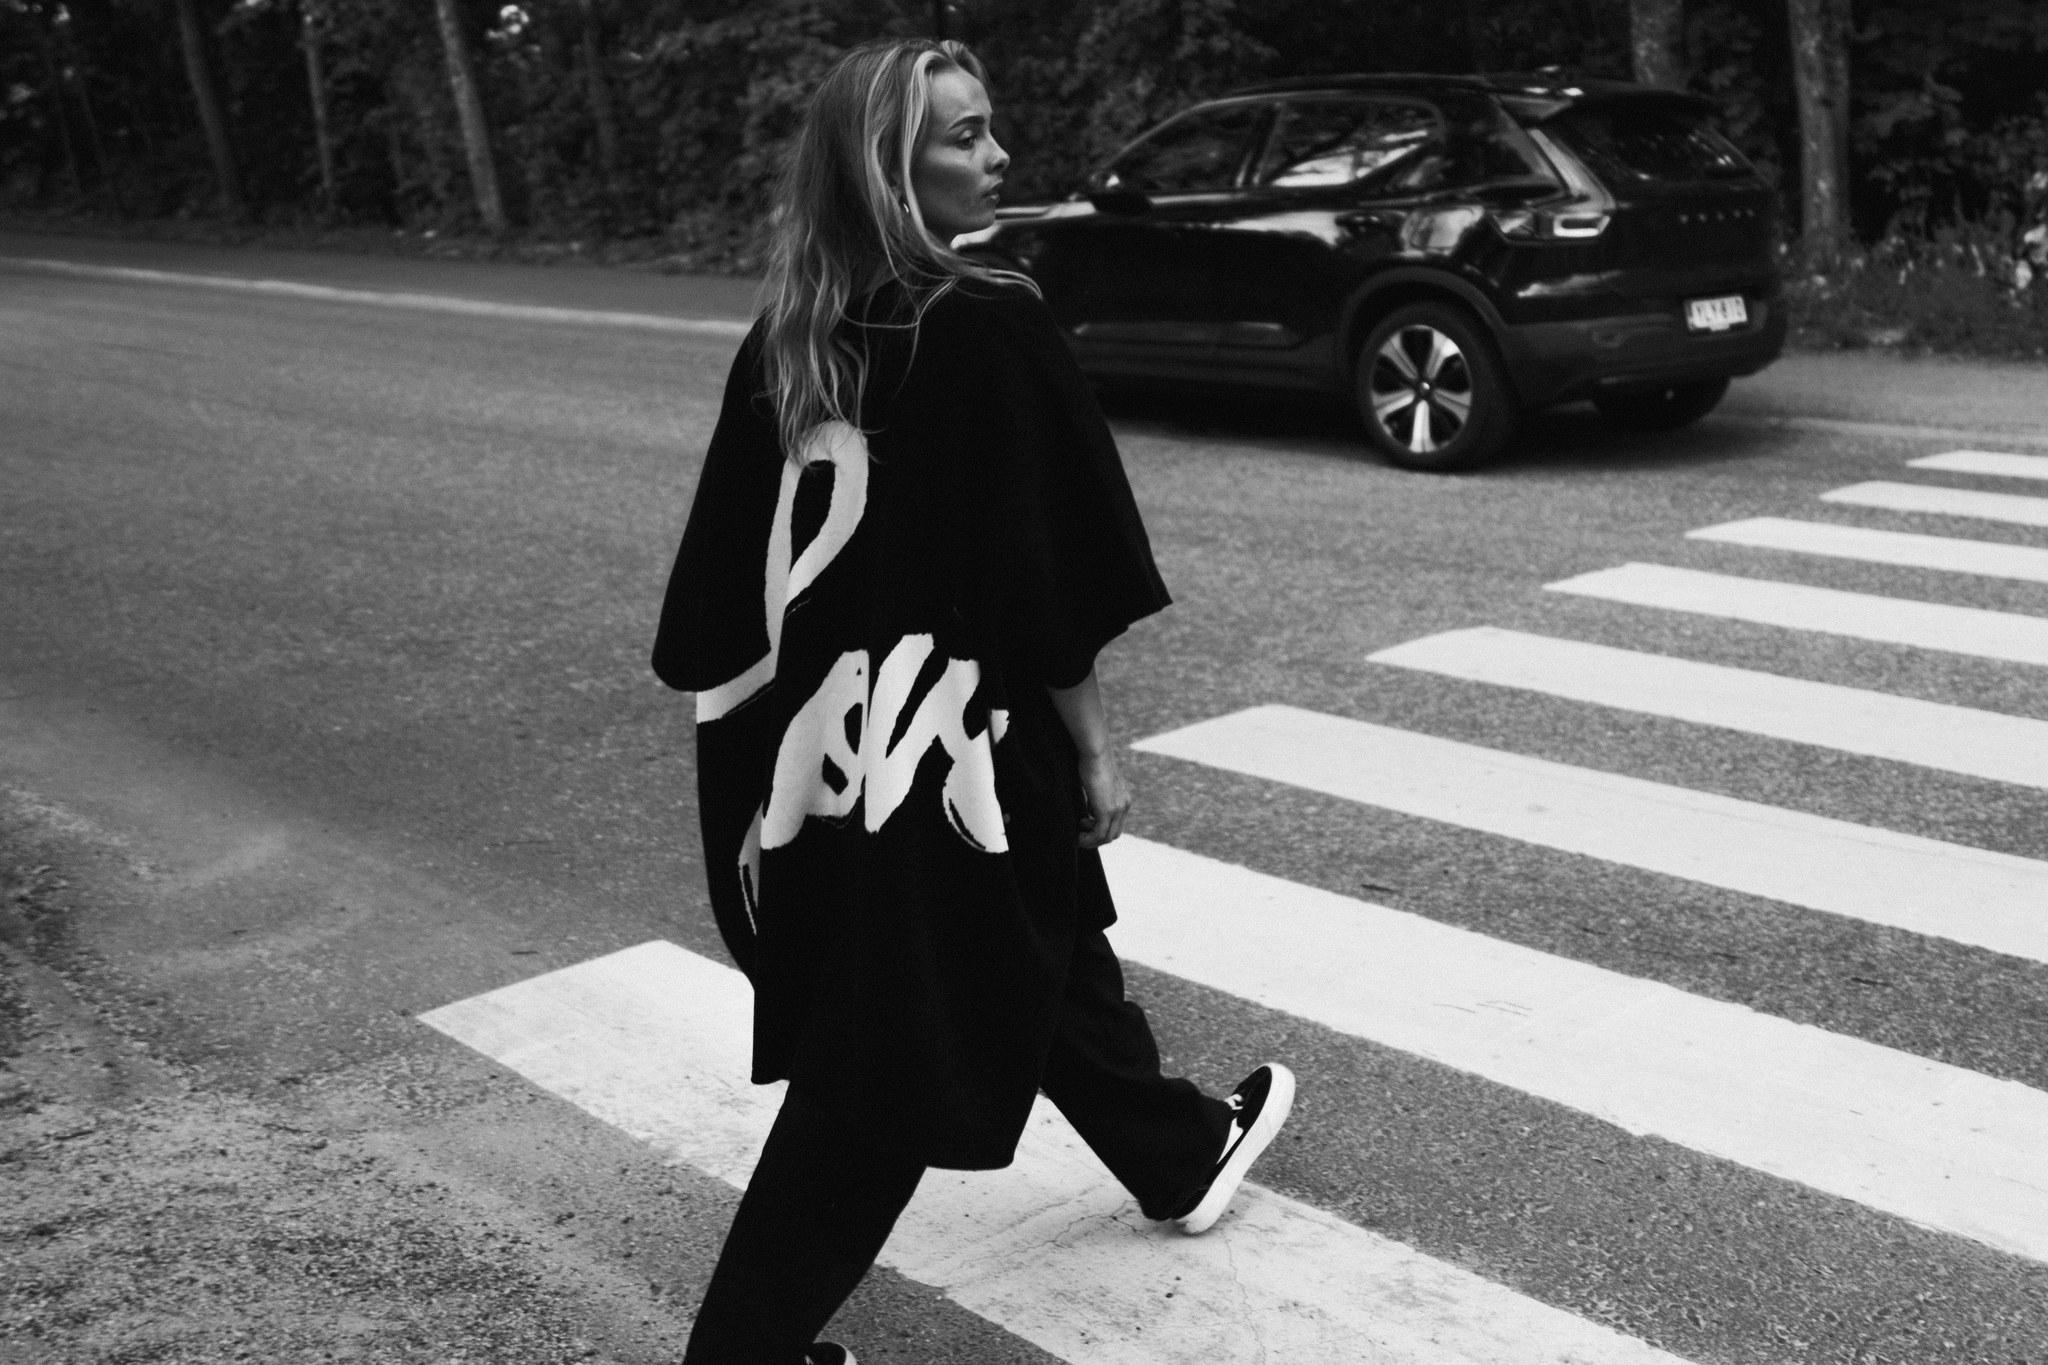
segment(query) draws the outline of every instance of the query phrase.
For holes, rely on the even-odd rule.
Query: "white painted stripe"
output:
[[[1724,405],[1714,413],[1716,422],[1735,422],[1780,429],[1806,430],[1851,436],[1923,441],[1982,441],[2024,445],[2048,445],[2048,436],[2036,432],[1900,423],[1893,423],[1747,412]]]
[[[272,279],[258,279],[88,264],[49,259],[0,257],[0,267],[66,276],[217,289],[274,296],[530,322],[626,328],[713,338],[743,339],[752,325],[746,321],[517,304],[413,292],[365,290]]]
[[[1472,1275],[1293,1200],[1248,1184],[1223,1224],[1200,1239],[1146,1223],[1063,1121],[1041,1101],[1012,1167],[999,1173],[930,1172],[883,1254],[883,1262],[1059,1357],[1088,1365],[1148,1365],[1268,1359],[1302,1365],[1684,1365],[1675,1356]],[[742,1187],[779,1101],[779,1090],[746,1085],[751,1001],[738,972],[657,941],[430,1011],[422,1020],[681,1162]]]
[[[1985,519],[2031,526],[2048,526],[2048,499],[2023,495],[1873,480],[1822,493],[1821,500],[1905,512]]]
[[[1372,654],[1369,661],[1502,686],[1525,689],[1574,700],[2048,790],[2048,722],[1807,680],[1493,628],[1475,628],[1431,636]]]
[[[1550,590],[1615,601],[2027,664],[2048,665],[2048,618],[1900,599],[1649,564],[1633,563],[1545,585]]]
[[[1911,467],[1959,473],[2048,480],[2048,456],[2042,456],[1972,450],[1958,450],[1908,461]]]
[[[1756,518],[1689,531],[1689,538],[1825,556],[2035,582],[2048,582],[2048,549],[1780,518]]]
[[[1120,952],[1160,970],[1558,1102],[1637,1133],[1659,1137],[2019,1255],[2048,1258],[2048,1093],[1441,924],[1434,921],[1127,837],[1106,849],[1121,920],[1115,934]]]
[[[1808,908],[2048,962],[2048,863],[1500,751],[1289,707],[1266,705],[1137,742],[1136,748],[1316,791],[1361,803]]]

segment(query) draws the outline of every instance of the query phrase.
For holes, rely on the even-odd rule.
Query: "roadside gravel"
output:
[[[527,1232],[479,1219],[442,1185],[408,1172],[370,1134],[344,1132],[315,1113],[204,1088],[193,1074],[153,1056],[118,985],[67,946],[69,919],[89,905],[18,806],[0,810],[0,1187],[0,1359],[12,1365],[268,1362],[532,1362],[536,1365],[609,1359],[584,1335],[586,1314],[547,1253]]]

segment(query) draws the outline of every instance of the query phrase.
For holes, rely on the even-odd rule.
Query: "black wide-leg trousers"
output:
[[[924,1173],[921,1163],[854,1141],[828,1110],[793,1089],[785,1098],[734,1220],[693,1328],[683,1365],[801,1365],[807,1348],[870,1268]],[[1102,931],[1088,931],[1076,947],[1041,1088],[1151,1219],[1172,1218],[1191,1208],[1207,1181],[1229,1128],[1229,1108],[1185,1080],[1163,1077],[1157,1047],[1142,1009],[1125,998],[1121,968]]]

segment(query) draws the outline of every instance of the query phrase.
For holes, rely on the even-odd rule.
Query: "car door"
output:
[[[1231,214],[1194,248],[1209,258],[1195,267],[1213,282],[1207,295],[1217,307],[1218,369],[1267,382],[1325,383],[1339,362],[1337,329],[1342,311],[1366,277],[1391,264],[1429,263],[1462,274],[1475,234],[1484,234],[1487,209],[1558,191],[1541,155],[1495,105],[1478,94],[1450,92],[1434,96],[1352,93],[1295,96],[1283,105]]]
[[[1203,274],[1209,258],[1193,248],[1193,237],[1231,210],[1230,203],[1262,141],[1272,101],[1247,98],[1200,106],[1163,124],[1127,148],[1090,181],[1087,210],[1043,227],[1044,249],[1035,270],[1056,313],[1093,369],[1148,371],[1173,362],[1189,345],[1214,340],[1205,331],[1216,311],[1205,296],[1215,283]]]
[[[1279,107],[1261,152],[1228,213],[1218,215],[1185,248],[1198,259],[1191,268],[1207,279],[1215,348],[1211,360],[1222,370],[1273,381],[1295,370],[1305,383],[1322,380],[1338,310],[1374,259],[1400,253],[1407,205],[1417,197],[1414,181],[1444,157],[1444,124],[1433,104],[1421,99],[1337,93],[1292,97]]]

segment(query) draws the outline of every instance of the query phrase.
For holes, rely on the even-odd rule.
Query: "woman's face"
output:
[[[988,227],[994,221],[998,190],[1010,158],[990,132],[991,104],[980,81],[958,68],[940,71],[932,80],[928,117],[911,165],[911,188],[926,226],[943,241]]]

